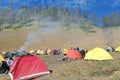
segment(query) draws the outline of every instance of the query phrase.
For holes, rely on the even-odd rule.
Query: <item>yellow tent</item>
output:
[[[69,51],[65,48],[64,50],[63,48],[63,54],[67,54],[68,52]]]
[[[0,55],[0,62],[3,61],[5,61],[3,57]]]
[[[4,51],[2,51],[1,54],[4,55],[7,53]]]
[[[51,49],[47,49],[47,54],[49,55],[51,53]]]
[[[2,51],[1,54],[3,56],[7,53],[4,51]]]
[[[96,47],[95,49],[94,47],[94,49],[87,52],[85,58],[83,59],[92,60],[112,60],[113,58],[107,51],[101,48]]]
[[[29,53],[32,54],[36,51],[33,50],[30,50]]]
[[[115,49],[116,52],[120,52],[120,46]]]
[[[36,53],[39,55],[44,54],[44,52],[41,48],[39,51],[38,49]]]

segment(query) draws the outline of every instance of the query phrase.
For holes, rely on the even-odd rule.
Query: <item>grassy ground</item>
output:
[[[113,53],[115,54],[111,54],[114,58],[114,60],[110,61],[86,61],[82,59],[78,60],[68,61],[56,61],[54,60],[62,57],[59,55],[53,56],[49,56],[43,55],[39,56],[47,65],[50,70],[53,70],[53,73],[49,75],[45,76],[44,76],[40,78],[34,79],[37,80],[119,80],[120,78],[119,73],[120,75],[120,64],[119,59],[120,53]],[[0,75],[4,77],[0,77],[0,80],[10,80],[10,77],[7,75],[6,74],[2,75]]]
[[[39,57],[41,58],[45,61],[49,68],[53,70],[53,73],[50,75],[42,77],[43,78],[35,79],[37,80],[41,79],[42,80],[116,80],[120,79],[119,75],[118,77],[118,72],[120,75],[120,64],[119,60],[120,58],[117,56],[120,56],[120,54],[118,53],[114,53],[116,54],[111,54],[114,58],[114,60],[110,61],[86,61],[82,59],[80,60],[70,61],[66,62],[62,62],[58,61],[59,62],[54,62],[53,60],[60,57],[61,56],[43,56]]]
[[[66,48],[70,49],[71,46],[76,47],[78,46],[84,49],[88,49],[89,50],[97,46],[98,47],[107,48],[109,44],[111,45],[112,43],[113,47],[115,47],[119,46],[120,42],[118,41],[120,40],[119,33],[120,33],[119,28],[115,28],[105,29],[105,30],[98,28],[96,28],[92,29],[96,32],[89,33],[83,32],[79,29],[75,29],[73,28],[69,30],[63,29],[55,29],[43,30],[44,29],[36,30],[35,29],[33,30],[25,29],[13,31],[8,31],[0,32],[0,46],[1,50],[5,51],[12,50],[10,51],[17,50],[22,46],[26,39],[27,35],[31,32],[33,32],[35,36],[36,37],[32,37],[35,38],[26,49],[28,50],[33,49],[44,48],[42,49],[49,48]],[[120,53],[111,53],[112,57],[113,55],[114,60],[110,61],[86,61],[82,59],[73,61],[61,62],[63,61],[55,61],[53,60],[63,57],[59,55],[53,56],[49,56],[43,55],[39,56],[47,65],[50,70],[53,70],[53,73],[49,75],[40,78],[34,79],[37,80],[120,80],[119,73],[120,75],[120,61],[119,63],[120,57]],[[9,76],[5,74],[4,75],[0,75],[0,80],[10,80]],[[112,34],[110,35],[112,36],[108,36],[108,33]]]

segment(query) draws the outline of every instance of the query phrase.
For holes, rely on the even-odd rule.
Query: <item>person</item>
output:
[[[58,51],[61,56],[63,53],[63,49],[61,47]]]
[[[6,61],[2,61],[2,63],[0,69],[0,74],[7,73],[9,72],[10,68],[9,66],[8,66]]]
[[[12,57],[10,57],[9,59],[8,57],[7,64],[10,68],[11,67],[14,61]]]
[[[82,58],[86,57],[85,56],[85,52],[86,54],[85,50],[82,49],[78,47],[76,48],[79,53],[82,54]]]
[[[81,55],[82,53],[82,58],[86,57],[85,56],[86,51],[82,49],[80,51]]]
[[[5,58],[13,57],[13,53],[9,51],[5,53],[7,54],[4,55],[4,59]]]
[[[63,55],[65,56],[61,59],[64,61],[66,61],[70,59],[66,56],[68,55]]]
[[[116,50],[111,46],[107,48],[106,51],[112,53],[110,52],[114,52]]]
[[[77,47],[76,49],[79,53],[81,50],[81,48]]]

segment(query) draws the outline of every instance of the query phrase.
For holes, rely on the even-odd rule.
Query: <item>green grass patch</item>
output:
[[[89,75],[92,76],[105,76],[112,75],[114,72],[119,70],[119,69],[118,65],[111,64],[113,63],[110,61],[96,61],[95,64],[96,64],[96,68],[94,68],[94,69],[90,71]]]
[[[99,69],[98,70],[94,70],[89,73],[89,74],[91,77],[94,76],[100,76],[105,75],[106,71],[103,71]]]
[[[120,80],[120,71],[116,71],[118,72],[115,72],[113,76],[112,76],[107,80]]]

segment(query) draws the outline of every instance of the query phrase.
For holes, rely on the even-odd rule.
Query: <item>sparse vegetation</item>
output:
[[[92,27],[92,23],[90,23],[88,17],[89,19],[89,15],[86,10],[82,12],[80,8],[76,9],[76,13],[71,12],[69,9],[60,7],[46,6],[32,6],[22,5],[18,7],[19,8],[14,10],[14,8],[12,4],[11,5],[5,8],[0,11],[0,31],[2,31],[6,29],[19,29],[25,27],[36,27],[41,28],[39,27],[44,26],[48,23],[53,22],[51,21],[55,22],[59,22],[61,26],[61,27],[65,27],[69,28],[74,27],[78,27],[84,30],[85,31],[89,31]]]
[[[120,75],[119,77],[120,73],[119,72],[115,72],[113,76],[109,77],[111,78],[107,80],[119,80],[120,79]]]
[[[119,21],[120,23],[120,12],[118,11],[114,11],[116,12],[113,12],[107,16],[103,16],[102,18],[102,22],[104,27],[116,27],[120,25]]]
[[[108,36],[106,37],[101,28],[95,26],[95,24],[96,26],[98,21],[96,17],[97,13],[95,12],[91,15],[90,15],[85,11],[81,12],[81,9],[79,8],[75,11],[78,13],[74,13],[65,8],[60,7],[46,6],[19,6],[19,8],[15,10],[14,10],[12,5],[8,6],[10,7],[5,8],[0,11],[0,49],[4,51],[12,51],[17,50],[22,46],[26,39],[26,38],[30,32],[34,32],[36,34],[34,38],[35,38],[39,39],[37,41],[32,43],[31,41],[30,45],[25,49],[28,50],[41,48],[45,49],[50,48],[66,48],[70,49],[70,47],[76,47],[78,46],[83,49],[88,50],[89,50],[95,47],[101,47],[105,49],[108,45],[109,40],[112,45],[112,46],[116,47],[120,45],[120,38],[119,36],[120,30],[118,26],[119,24],[119,18],[117,17],[120,17],[118,13],[113,13],[109,16],[107,17],[103,17],[102,22],[103,20],[103,25],[106,27],[116,26],[115,29],[110,28],[112,33],[107,35]],[[120,79],[119,74],[120,76],[120,53],[115,53],[111,54],[114,58],[114,60],[110,61],[84,61],[84,59],[74,61],[62,62],[54,62],[53,60],[61,57],[60,55],[54,56],[50,56],[40,55],[39,57],[47,64],[49,69],[53,70],[52,74],[47,76],[35,79],[36,80],[118,80]],[[5,74],[1,75],[0,80],[10,80],[9,76]],[[117,14],[115,18],[116,19],[113,19],[113,14]],[[109,31],[110,27],[106,29]],[[118,22],[114,23],[114,20]],[[56,29],[57,26],[60,29]],[[46,30],[42,29],[44,28],[48,30]],[[107,33],[105,29],[104,31],[106,33]],[[113,35],[111,36],[113,37],[109,36],[108,35]]]
[[[68,62],[62,61],[55,62],[54,59],[62,58],[61,57],[61,55],[51,56],[40,55],[39,57],[47,64],[49,69],[53,70],[53,73],[47,76],[35,79],[36,80],[76,80],[118,80],[120,79],[119,75],[120,69],[120,61],[119,63],[120,57],[120,53],[118,52],[114,52],[116,53],[111,53],[114,59],[110,61],[85,61],[84,59],[72,61],[66,61]],[[53,31],[49,31],[47,32],[43,30],[43,33],[37,34],[36,35],[41,41],[42,42],[40,45],[33,43],[28,47],[27,48],[28,52],[31,49],[44,48],[42,49],[51,48],[66,48],[70,49],[71,46],[75,46],[73,47],[79,46],[84,49],[90,50],[91,49],[97,46],[103,47],[105,49],[108,45],[104,44],[107,42],[103,40],[107,39],[102,36],[105,34],[103,34],[101,29],[96,27],[93,27],[93,30],[97,32],[93,33],[89,33],[86,38],[86,32],[83,31],[79,28],[69,28],[69,30],[66,29],[68,28],[53,29]],[[27,36],[31,31],[35,33],[41,32],[38,30],[34,29],[28,29],[24,28],[26,29],[19,29],[10,31],[10,30],[0,32],[0,46],[1,50],[6,51],[10,50],[11,51],[18,50],[21,45],[23,45],[24,41],[25,41]],[[113,41],[113,43],[115,46],[115,47],[119,46],[120,43],[118,42],[120,38],[119,39],[119,34],[118,34],[120,29],[118,28],[114,29],[112,29],[113,35],[114,37],[112,38],[116,41]],[[7,75],[1,75],[4,76],[0,78],[0,80],[10,80],[10,77]],[[118,35],[116,35],[117,33]],[[67,35],[67,39],[66,37]]]

